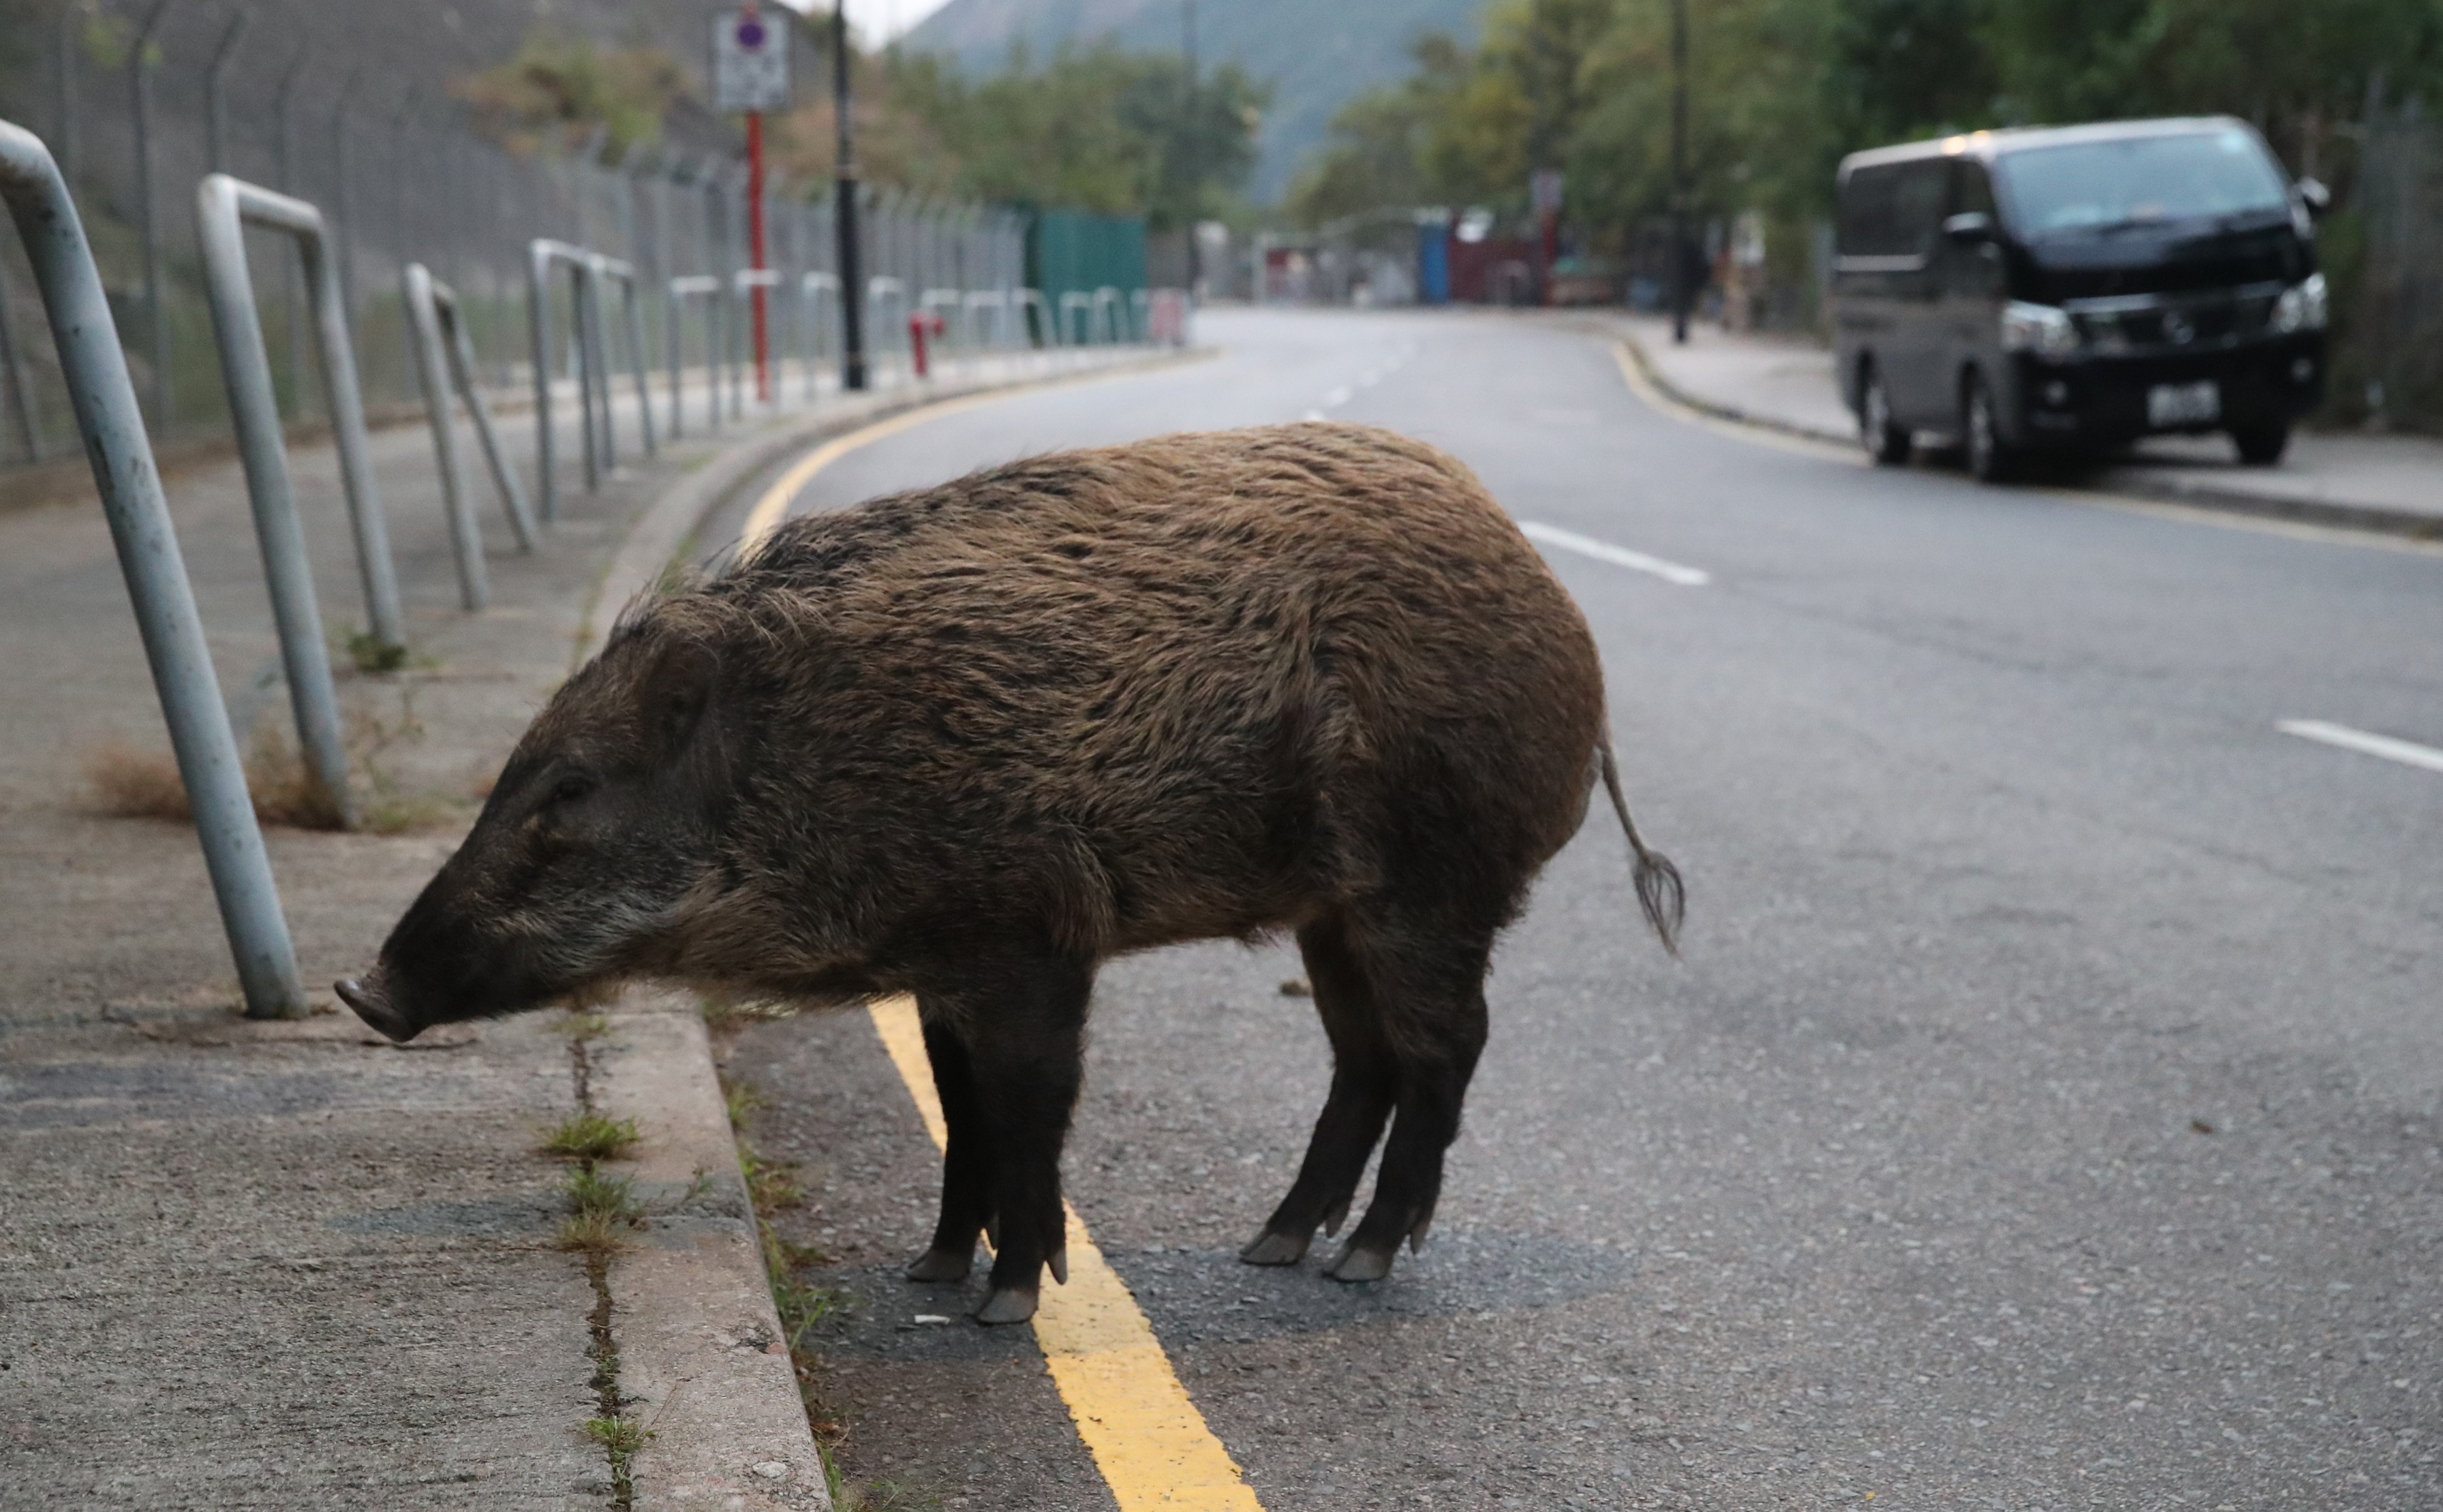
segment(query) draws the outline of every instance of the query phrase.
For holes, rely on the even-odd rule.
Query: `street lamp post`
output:
[[[862,391],[868,387],[858,226],[858,190],[853,141],[850,43],[845,0],[836,0],[833,21],[833,57],[836,125],[836,211],[842,341],[842,386],[847,391]]]

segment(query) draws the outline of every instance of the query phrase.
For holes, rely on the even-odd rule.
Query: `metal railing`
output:
[[[675,439],[683,435],[684,388],[683,331],[685,307],[689,300],[705,300],[707,342],[707,414],[709,434],[718,434],[721,428],[720,376],[722,360],[728,348],[726,313],[728,303],[723,300],[721,280],[708,275],[688,275],[670,279],[667,285],[666,310],[669,325],[670,434]]]
[[[197,217],[215,332],[289,688],[298,737],[308,771],[344,828],[355,819],[330,665],[263,339],[242,233],[248,224],[283,233],[298,245],[317,319],[320,355],[371,632],[386,659],[406,646],[403,619],[383,514],[373,478],[346,319],[319,210],[313,206],[215,173],[197,186]]]
[[[484,609],[489,599],[482,537],[467,489],[450,405],[453,389],[468,411],[521,553],[536,550],[536,530],[515,471],[505,459],[487,401],[474,374],[475,364],[467,327],[454,291],[432,277],[426,265],[416,262],[406,268],[403,290],[420,382],[434,440],[437,465],[461,586],[462,606],[470,612]]]
[[[752,303],[756,291],[770,291],[782,286],[783,275],[776,269],[747,269],[735,271],[731,280],[730,319],[726,328],[733,343],[744,341],[752,333]],[[731,347],[727,352],[732,418],[744,418],[744,371],[753,363]],[[758,402],[769,402],[773,395],[758,392]]]
[[[566,267],[571,279],[572,324],[576,337],[583,467],[587,492],[598,489],[607,444],[597,428],[597,405],[602,413],[602,428],[607,429],[609,402],[606,362],[601,352],[598,288],[590,250],[546,238],[537,238],[528,246],[528,293],[541,517],[547,525],[558,519],[557,443],[552,400],[554,346],[550,291],[552,268]]]
[[[799,285],[798,317],[798,336],[802,371],[804,397],[811,402],[817,391],[817,357],[821,347],[817,332],[824,307],[819,301],[827,296],[835,354],[843,349],[845,313],[838,276],[828,272],[808,272],[802,275]]]
[[[301,1017],[307,1011],[295,954],[185,566],[101,279],[75,206],[49,151],[31,133],[0,121],[0,187],[32,268],[134,610],[249,1017]]]

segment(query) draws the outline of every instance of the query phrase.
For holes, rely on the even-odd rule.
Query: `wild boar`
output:
[[[1444,453],[1377,428],[1301,423],[1047,455],[787,523],[742,561],[635,605],[524,735],[467,839],[396,925],[371,972],[339,990],[368,1024],[401,1041],[434,1024],[521,1011],[634,977],[806,1005],[913,993],[949,1134],[939,1223],[912,1278],[965,1278],[980,1230],[997,1239],[984,1322],[1031,1317],[1044,1267],[1065,1280],[1059,1157],[1081,1080],[1081,1040],[1097,967],[1114,955],[1203,938],[1295,935],[1334,1056],[1331,1089],[1295,1184],[1241,1256],[1259,1266],[1298,1262],[1318,1227],[1336,1233],[1374,1146],[1390,1128],[1371,1203],[1329,1273],[1347,1282],[1387,1276],[1401,1239],[1423,1245],[1488,1019],[1482,988],[1492,944],[1602,784],[1628,839],[1643,912],[1669,947],[1683,906],[1678,872],[1641,842],[1620,792],[1594,642],[1570,596],[1469,470]]]

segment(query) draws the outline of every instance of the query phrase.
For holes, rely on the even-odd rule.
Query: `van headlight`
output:
[[[2080,336],[2068,313],[2057,307],[2014,301],[2006,303],[2000,319],[2001,346],[2008,352],[2030,352],[2051,357],[2069,355],[2080,347]]]
[[[2327,286],[2324,276],[2319,272],[2284,291],[2275,301],[2269,325],[2276,334],[2324,330],[2328,317]]]

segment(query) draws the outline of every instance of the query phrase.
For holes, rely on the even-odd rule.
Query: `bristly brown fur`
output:
[[[751,557],[635,607],[520,743],[472,835],[383,951],[388,1009],[408,1025],[518,1009],[597,978],[652,975],[742,996],[811,1002],[902,990],[918,994],[954,1141],[935,1269],[958,1266],[983,1221],[1023,1211],[1002,1249],[1013,1287],[1058,1251],[1056,1162],[1093,971],[1112,955],[1202,938],[1296,933],[1340,1066],[1308,1169],[1267,1234],[1304,1237],[1341,1207],[1395,1105],[1400,1110],[1375,1199],[1339,1274],[1362,1280],[1403,1235],[1421,1241],[1484,1027],[1481,981],[1495,934],[1515,915],[1536,872],[1579,826],[1599,775],[1636,850],[1639,899],[1668,944],[1679,921],[1678,874],[1636,836],[1610,758],[1597,651],[1582,617],[1534,549],[1464,465],[1432,447],[1367,427],[1304,423],[1047,455],[785,524]]]

